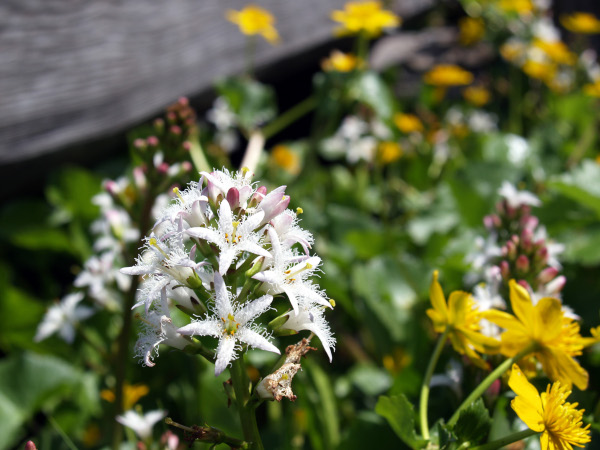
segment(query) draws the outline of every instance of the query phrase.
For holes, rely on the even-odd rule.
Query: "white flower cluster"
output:
[[[311,234],[300,227],[295,213],[287,208],[290,198],[285,195],[285,185],[268,193],[266,187],[253,184],[250,171],[231,172],[224,170],[210,173],[203,172],[199,183],[192,182],[185,191],[174,190],[178,197],[162,211],[134,266],[120,270],[126,275],[142,275],[144,279],[140,288],[137,306],[145,305],[144,332],[137,343],[137,353],[148,367],[154,365],[152,359],[160,343],[181,349],[194,344],[193,336],[212,336],[219,340],[216,352],[215,375],[220,374],[237,356],[239,351],[249,347],[280,353],[271,336],[257,321],[271,306],[275,295],[286,294],[292,309],[279,318],[280,330],[309,330],[319,338],[330,360],[335,341],[324,317],[324,309],[331,306],[323,291],[310,278],[319,270],[320,258],[309,254],[313,239]],[[193,317],[192,322],[179,328],[173,324],[170,311],[176,307]]]

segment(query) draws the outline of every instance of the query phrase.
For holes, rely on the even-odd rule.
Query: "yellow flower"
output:
[[[509,386],[518,396],[511,401],[512,408],[531,430],[543,433],[540,437],[541,450],[562,450],[572,449],[572,446],[582,447],[591,440],[590,437],[589,424],[584,427],[582,421],[583,409],[577,410],[578,403],[565,402],[571,391],[559,382],[547,386],[547,390],[540,395],[537,390],[527,379],[518,366],[514,363],[509,380]]]
[[[447,303],[438,280],[438,272],[434,271],[433,278],[430,288],[430,298],[433,308],[425,311],[432,321],[436,332],[441,333],[449,329],[449,338],[456,351],[469,357],[473,363],[482,368],[487,368],[487,364],[477,352],[490,354],[497,353],[500,344],[497,340],[480,333],[480,322],[483,316],[475,305],[472,295],[466,292],[456,291],[451,293]]]
[[[253,5],[248,5],[240,11],[228,10],[225,17],[231,22],[237,24],[241,32],[246,35],[261,35],[268,41],[273,44],[279,42],[279,35],[274,25],[275,19],[270,12],[260,7]]]
[[[500,53],[505,60],[512,62],[516,62],[521,59],[522,59],[526,51],[527,47],[524,43],[518,40],[510,40],[504,44],[500,48]]]
[[[351,35],[363,32],[372,37],[379,36],[384,28],[390,28],[399,26],[401,22],[400,18],[390,11],[382,9],[381,1],[352,1],[345,4],[345,10],[334,10],[331,15],[332,20],[341,24],[340,28],[336,30],[336,34],[341,35]]]
[[[124,396],[123,405],[125,411],[130,409],[137,403],[139,399],[148,394],[149,390],[148,386],[143,384],[138,384],[130,385],[126,382],[123,388],[123,398]],[[116,398],[114,390],[103,389],[100,394],[101,398],[109,402],[113,403]]]
[[[410,114],[396,113],[393,119],[395,124],[402,133],[409,134],[414,132],[418,132],[420,133],[424,131],[424,127],[422,122],[416,115]]]
[[[485,33],[485,25],[483,19],[480,18],[464,17],[458,21],[459,29],[459,42],[463,45],[467,46],[472,45],[480,41],[483,37]]]
[[[534,8],[533,2],[530,0],[499,0],[498,6],[505,12],[509,13],[513,12],[521,15],[528,14],[533,12]]]
[[[298,155],[290,148],[284,145],[278,145],[273,148],[271,155],[271,159],[275,165],[283,169],[287,172],[293,175],[297,175],[301,169],[300,159]]]
[[[600,80],[596,80],[593,84],[587,84],[583,86],[583,92],[587,95],[600,98]]]
[[[570,51],[566,44],[561,41],[546,41],[535,39],[533,45],[542,50],[553,62],[558,64],[573,65],[577,59],[577,55]]]
[[[590,13],[582,12],[576,12],[570,15],[561,15],[560,20],[561,24],[568,30],[574,33],[583,34],[595,34],[600,33],[600,21],[597,17]]]
[[[597,337],[583,338],[580,334],[580,325],[572,319],[564,315],[561,303],[558,299],[546,297],[542,299],[534,306],[527,290],[518,284],[514,279],[509,282],[511,307],[515,315],[502,311],[492,310],[483,312],[485,318],[505,329],[501,336],[501,345],[500,352],[507,357],[512,357],[530,347],[535,346],[532,353],[541,364],[544,371],[551,380],[558,381],[569,388],[574,384],[580,389],[585,390],[588,384],[588,374],[578,363],[574,358],[582,353],[583,348],[597,342]]]
[[[479,86],[471,86],[464,89],[462,93],[464,98],[470,103],[475,106],[479,107],[483,106],[489,102],[491,96],[489,90],[483,87]]]
[[[425,83],[437,86],[448,87],[452,86],[469,85],[473,80],[473,74],[470,72],[465,70],[458,66],[449,64],[435,65],[429,72],[427,72],[424,76]]]
[[[522,68],[525,73],[531,78],[538,79],[545,82],[550,83],[555,76],[557,71],[556,65],[552,63],[529,60],[525,62]]]
[[[363,62],[359,58],[352,54],[348,53],[344,53],[338,50],[333,50],[331,53],[329,58],[323,60],[321,64],[323,71],[350,72],[362,66]]]
[[[384,141],[379,144],[378,149],[377,156],[382,165],[386,165],[396,161],[402,157],[403,152],[401,147],[398,143],[390,141]]]

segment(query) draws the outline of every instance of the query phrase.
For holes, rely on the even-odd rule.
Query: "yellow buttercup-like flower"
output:
[[[149,390],[148,386],[143,384],[138,384],[130,385],[127,383],[125,383],[123,389],[123,406],[124,410],[128,410],[132,408],[136,403],[137,405],[138,400],[148,394]],[[103,389],[100,394],[101,398],[109,402],[113,403],[116,398],[115,394],[113,390]]]
[[[483,19],[480,18],[464,17],[458,21],[459,29],[459,42],[463,45],[467,46],[472,45],[480,41],[483,37],[485,33],[485,25]]]
[[[580,334],[580,325],[572,319],[565,316],[561,303],[558,299],[546,297],[542,299],[534,306],[527,290],[518,284],[514,279],[509,282],[510,292],[510,301],[514,316],[504,311],[490,310],[484,312],[485,318],[505,329],[501,336],[501,345],[500,352],[507,357],[512,357],[533,346],[532,353],[541,364],[544,371],[551,380],[558,381],[569,389],[574,383],[579,389],[586,390],[588,383],[588,374],[578,363],[574,358],[582,353],[583,348],[598,341],[596,334],[591,338],[583,338]]]
[[[548,386],[545,392],[540,395],[536,389],[527,379],[518,366],[514,363],[509,380],[509,386],[518,395],[511,403],[512,408],[531,430],[543,433],[540,437],[541,450],[562,450],[572,449],[572,446],[582,447],[590,441],[590,425],[583,426],[582,417],[584,410],[577,409],[578,404],[565,402],[571,391],[559,382]]]
[[[504,11],[508,13],[516,13],[521,15],[525,14],[529,14],[533,12],[534,6],[532,0],[499,0],[498,6]]]
[[[541,49],[553,62],[558,64],[573,65],[577,60],[577,55],[569,50],[566,44],[561,41],[547,41],[536,39],[533,43],[534,47]]]
[[[594,14],[583,12],[576,12],[569,15],[561,15],[560,20],[561,24],[568,30],[574,33],[583,34],[595,34],[600,33],[600,21]]]
[[[487,368],[487,364],[478,353],[493,354],[498,352],[500,344],[497,340],[481,334],[480,322],[482,318],[482,314],[475,305],[472,295],[466,292],[454,291],[450,295],[447,303],[438,280],[438,272],[435,270],[430,288],[430,298],[433,308],[425,311],[432,321],[436,332],[442,333],[448,329],[448,336],[453,346],[456,351],[469,357],[478,367]]]
[[[301,167],[300,159],[297,153],[290,148],[284,145],[278,145],[273,148],[271,155],[271,159],[275,165],[281,168],[292,175],[296,175],[301,171]]]
[[[473,74],[470,72],[465,70],[458,66],[450,64],[442,64],[434,66],[434,67],[424,75],[424,79],[425,83],[436,86],[445,87],[467,85],[473,81]]]
[[[321,64],[323,71],[350,72],[354,70],[363,66],[363,61],[356,56],[350,53],[344,53],[338,50],[333,50],[331,53],[329,58],[323,60]]]
[[[529,77],[543,81],[549,84],[555,76],[557,71],[557,67],[554,63],[529,60],[525,62],[522,68],[523,70]]]
[[[344,10],[336,10],[332,12],[331,17],[332,20],[341,24],[341,27],[336,30],[336,35],[349,35],[365,33],[372,38],[381,34],[383,29],[396,27],[400,25],[401,21],[399,17],[390,11],[382,9],[382,5],[380,1],[353,1],[345,4]]]
[[[402,157],[403,152],[401,146],[397,142],[389,141],[384,141],[379,144],[377,151],[377,158],[379,162],[383,165],[389,164],[398,160]]]
[[[464,98],[470,103],[475,106],[481,107],[488,103],[490,100],[491,95],[489,90],[483,87],[479,86],[471,86],[464,89],[462,93]]]
[[[276,20],[270,12],[260,7],[253,5],[248,5],[240,11],[228,10],[225,17],[231,22],[237,24],[241,32],[246,35],[261,35],[268,41],[273,44],[279,42],[279,35],[274,25]]]
[[[420,133],[424,131],[424,127],[422,122],[416,115],[410,114],[396,113],[393,119],[395,124],[402,133],[408,134],[416,132]]]

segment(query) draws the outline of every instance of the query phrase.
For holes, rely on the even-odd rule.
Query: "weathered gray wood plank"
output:
[[[230,0],[96,0],[3,0],[0,4],[0,166],[31,159],[58,149],[121,131],[160,110],[181,95],[191,96],[207,88],[217,78],[241,71],[244,65],[245,40],[234,25],[224,19],[226,9],[240,9],[246,2]],[[257,67],[272,63],[285,56],[294,55],[330,40],[334,24],[328,17],[332,10],[343,6],[344,0],[264,0],[255,2],[273,11],[283,43],[275,47],[259,39],[257,49]],[[434,0],[397,0],[392,6],[400,15],[411,16],[430,6]]]

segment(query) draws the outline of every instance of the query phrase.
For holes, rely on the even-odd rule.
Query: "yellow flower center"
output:
[[[223,318],[221,318],[224,324],[224,329],[223,333],[231,336],[235,334],[235,333],[238,329],[240,325],[237,321],[236,323],[234,316],[230,313],[229,315],[228,313],[227,319]]]

